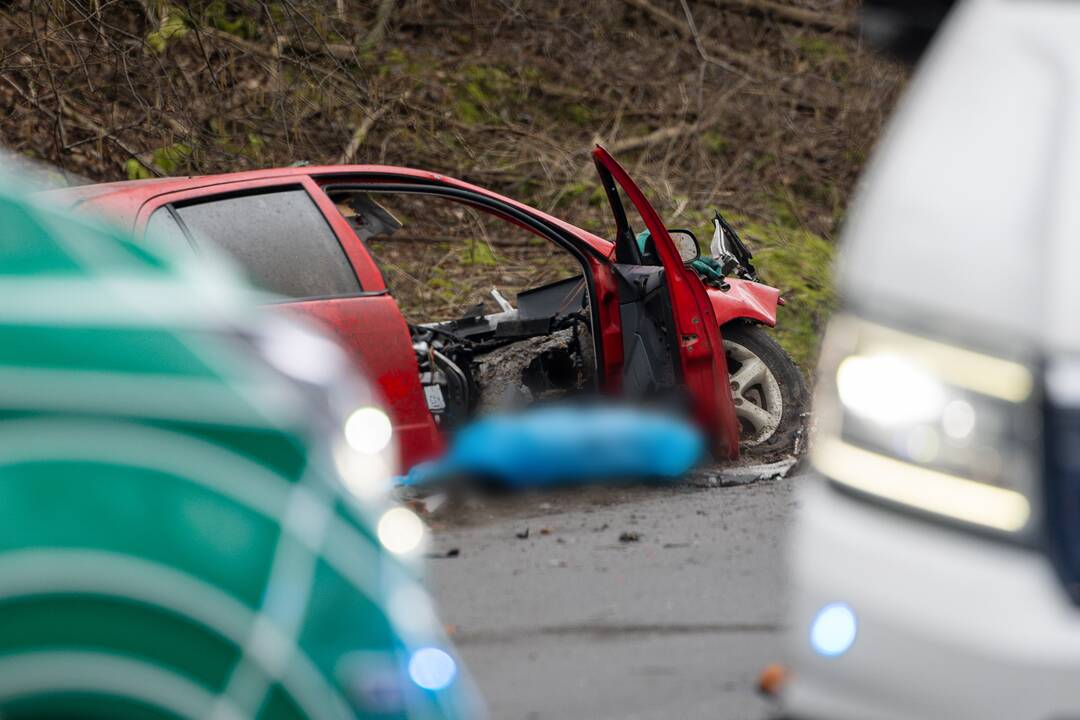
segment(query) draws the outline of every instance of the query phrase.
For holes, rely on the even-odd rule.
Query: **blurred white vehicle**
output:
[[[803,719],[1065,720],[1080,717],[1080,287],[1074,276],[1080,271],[1080,2],[1041,0],[974,0],[956,5],[927,53],[862,184],[845,236],[839,280],[845,307],[830,325],[822,355],[813,464],[820,479],[806,484],[792,547],[791,672],[783,695],[785,716]]]

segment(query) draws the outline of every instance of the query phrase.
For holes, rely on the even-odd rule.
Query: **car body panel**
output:
[[[593,259],[588,260],[594,279],[594,291],[599,327],[594,329],[594,334],[599,340],[601,350],[597,369],[602,381],[601,390],[612,396],[618,395],[622,389],[622,375],[624,364],[623,334],[620,313],[620,303],[615,274],[610,264]]]
[[[608,171],[637,210],[650,233],[657,252],[664,267],[682,367],[682,378],[689,391],[699,423],[710,432],[710,440],[717,451],[733,459],[739,455],[739,427],[727,382],[728,373],[719,329],[712,306],[704,285],[693,270],[685,265],[662,220],[640,189],[618,162],[602,146],[593,150],[594,161]]]
[[[724,279],[730,288],[726,291],[716,287],[706,288],[717,322],[721,327],[729,322],[739,319],[745,319],[775,328],[777,310],[780,300],[780,291],[776,288],[759,283],[732,277]]]
[[[825,485],[817,476],[800,477],[799,514],[788,545],[792,573],[789,606],[791,681],[784,688],[785,710],[796,718],[855,720],[981,720],[988,718],[1039,720],[1076,717],[1080,701],[1080,618],[1046,556],[1031,549],[993,541],[876,506]],[[857,634],[849,650],[838,657],[822,657],[810,648],[810,626],[819,609],[834,602],[845,602],[857,616]]]
[[[409,338],[408,328],[393,298],[386,293],[373,296],[345,297],[280,303],[276,307],[285,312],[295,312],[317,321],[330,329],[352,356],[354,361],[376,379],[385,403],[393,419],[401,450],[403,468],[439,455],[445,445],[428,409],[419,380],[419,370]]]

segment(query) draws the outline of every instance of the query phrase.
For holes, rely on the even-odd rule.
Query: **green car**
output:
[[[377,399],[330,340],[282,316],[259,314],[248,291],[225,266],[154,254],[91,220],[54,212],[13,190],[10,179],[0,182],[0,716],[7,718],[472,718],[483,714],[478,697],[442,631],[429,597],[417,580],[416,558],[423,548],[423,524],[410,510],[390,504],[385,491],[393,471],[394,437]]]

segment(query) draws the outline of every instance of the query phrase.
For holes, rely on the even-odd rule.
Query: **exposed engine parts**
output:
[[[441,338],[437,333],[421,328],[411,328],[413,335],[413,345],[420,371],[420,379],[428,408],[439,425],[449,429],[455,427],[468,418],[475,403],[474,398],[476,394],[469,376],[465,370],[442,351],[447,350],[456,355],[458,347],[451,338]]]
[[[427,405],[439,426],[452,430],[476,413],[518,407],[528,403],[566,396],[587,388],[592,384],[595,362],[583,279],[577,276],[518,294],[517,310],[496,291],[492,293],[503,311],[485,316],[482,304],[472,308],[464,317],[448,322],[410,327]]]
[[[474,363],[474,375],[480,393],[478,410],[485,411],[519,407],[534,401],[558,398],[585,389],[591,374],[592,364],[587,365],[579,325],[575,324],[574,328],[557,331],[549,335],[531,338],[502,347],[478,358]]]

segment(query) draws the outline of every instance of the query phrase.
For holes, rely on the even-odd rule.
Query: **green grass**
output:
[[[775,337],[804,372],[810,373],[814,367],[824,325],[835,306],[836,298],[832,280],[832,269],[835,249],[832,244],[821,236],[797,226],[788,214],[781,213],[768,219],[756,219],[736,212],[724,212],[725,217],[749,246],[754,256],[753,262],[763,282],[779,288],[787,304],[778,310]],[[674,225],[690,227],[698,237],[703,253],[707,254],[713,231],[711,220],[712,211],[685,212]]]

